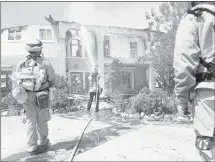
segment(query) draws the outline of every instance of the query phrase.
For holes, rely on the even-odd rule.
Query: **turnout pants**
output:
[[[36,105],[36,93],[34,92],[28,92],[28,98],[27,102],[22,106],[24,106],[25,114],[26,118],[27,118],[26,122],[28,129],[27,134],[28,146],[28,150],[29,152],[33,151],[37,148],[38,144],[41,145],[43,145],[47,143],[48,139],[48,123],[47,123],[50,119],[51,117],[48,110],[46,109],[40,110]]]
[[[215,153],[215,106],[215,90],[209,89],[198,89],[196,93],[196,95],[193,101],[193,111],[194,127],[196,135],[196,145],[199,152],[205,161],[214,161],[215,159],[214,155]]]
[[[93,101],[94,95],[96,98],[96,92],[90,92],[90,98],[87,106],[87,110],[90,110],[91,108],[91,106]],[[100,94],[98,94],[97,97],[96,110],[100,109],[99,108],[99,98]]]

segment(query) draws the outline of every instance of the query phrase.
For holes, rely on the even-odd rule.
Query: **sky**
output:
[[[147,23],[148,22],[144,21],[145,17],[144,13],[149,10],[153,7],[158,7],[160,2],[1,2],[1,28],[11,27],[16,26],[22,25],[39,24],[45,24],[49,23],[45,20],[45,16],[51,14],[54,20],[71,21],[77,22],[88,25],[95,25],[116,26],[136,28],[142,29],[147,27]]]

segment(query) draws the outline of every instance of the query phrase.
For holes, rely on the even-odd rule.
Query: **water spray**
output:
[[[93,54],[91,49],[93,46],[92,37],[91,39],[90,34],[89,32],[86,28],[85,26],[81,25],[80,30],[82,38],[83,43],[82,41],[82,43],[84,47],[84,48],[87,52],[89,58],[91,62],[93,68],[95,65],[95,60],[93,58]]]
[[[92,51],[90,47],[93,47],[92,38],[91,39],[90,34],[86,28],[82,24],[80,28],[82,39],[82,45],[84,46],[85,50],[87,50],[88,57],[89,57],[93,68],[94,66],[95,68],[95,62],[94,62],[95,60],[93,59],[93,55]],[[80,135],[78,140],[69,159],[68,161],[72,162],[75,156],[79,146],[82,138],[88,126],[91,122],[92,121],[96,118],[95,111],[93,111],[93,112],[90,117],[90,118],[87,123]],[[95,105],[97,105],[99,92],[99,76],[97,76],[96,94],[95,101],[96,99],[95,103],[96,101]]]

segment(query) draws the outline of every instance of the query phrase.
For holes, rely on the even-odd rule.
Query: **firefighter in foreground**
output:
[[[91,108],[92,103],[94,98],[95,97],[97,101],[96,104],[95,112],[98,112],[99,110],[99,99],[100,95],[102,92],[102,88],[99,87],[99,78],[100,78],[97,68],[94,67],[91,71],[91,73],[88,79],[89,79],[90,87],[89,92],[90,96],[87,107],[87,111],[89,112]]]
[[[176,100],[178,107],[178,119],[186,119],[186,114],[189,100],[191,102],[192,106],[195,134],[196,132],[196,146],[202,158],[206,161],[214,161],[215,147],[215,110],[214,106],[215,100],[215,56],[215,12],[215,7],[214,2],[191,2],[192,9],[188,11],[186,15],[182,19],[180,23],[177,31],[175,49],[174,55],[175,83],[175,88]]]
[[[27,137],[28,143],[28,151],[31,155],[35,155],[39,154],[43,152],[49,148],[48,129],[48,122],[51,117],[48,110],[49,104],[49,93],[50,87],[52,87],[55,81],[55,72],[49,61],[43,58],[42,53],[42,42],[38,40],[33,40],[33,41],[26,43],[27,49],[26,49],[29,54],[25,60],[20,62],[17,67],[14,77],[16,81],[16,85],[12,93],[15,98],[18,102],[23,104],[24,112],[26,119],[26,123],[28,127]]]

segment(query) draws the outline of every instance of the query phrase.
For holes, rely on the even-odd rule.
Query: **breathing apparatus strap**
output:
[[[199,58],[200,60],[199,64],[200,63],[201,64],[206,68],[207,68],[208,71],[213,74],[213,77],[215,77],[215,64],[211,62],[206,62],[205,59],[201,58]]]
[[[35,91],[36,81],[35,77],[34,79],[33,77],[33,91]],[[33,66],[32,65],[31,75],[33,75],[33,71],[35,66],[36,66],[37,63],[35,62]]]
[[[204,59],[200,57],[200,59],[199,57],[200,61],[199,63],[205,67],[209,72],[210,73],[200,73],[196,74],[196,82],[212,81],[215,81],[215,64],[211,62],[206,62],[205,59]]]

